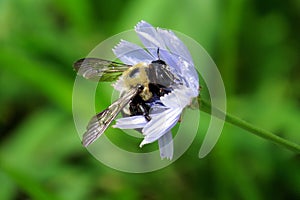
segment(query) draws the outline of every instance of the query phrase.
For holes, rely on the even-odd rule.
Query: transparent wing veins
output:
[[[85,78],[90,80],[101,81],[113,81],[117,79],[121,74],[129,68],[132,66],[121,63],[115,62],[97,58],[82,58],[75,62],[73,65],[74,68],[77,73]]]
[[[129,103],[132,98],[140,92],[141,85],[131,89],[124,95],[110,105],[108,108],[94,116],[90,121],[87,127],[87,131],[84,133],[82,141],[83,146],[87,147],[88,145],[92,143],[104,133],[104,132],[122,109]]]

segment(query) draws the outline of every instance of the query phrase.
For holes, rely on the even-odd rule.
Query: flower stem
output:
[[[250,132],[258,136],[266,139],[273,142],[278,145],[295,152],[296,153],[300,153],[300,145],[297,144],[280,137],[274,134],[273,133],[263,129],[255,126],[237,117],[227,113],[225,113],[218,109],[211,106],[211,104],[207,101],[200,98],[199,97],[200,110],[205,112],[209,114],[211,114],[211,110],[214,109],[215,113],[215,117],[217,117],[223,120],[225,115],[225,121],[231,124],[241,128]]]

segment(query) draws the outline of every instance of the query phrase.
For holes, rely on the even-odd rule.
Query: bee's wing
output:
[[[87,79],[98,81],[114,81],[125,71],[132,66],[128,65],[111,61],[106,60],[97,58],[82,58],[74,63],[73,66],[77,73]]]
[[[90,144],[94,142],[97,138],[101,136],[102,134],[108,127],[122,109],[129,103],[132,98],[140,92],[141,85],[131,89],[124,95],[110,105],[108,108],[94,116],[90,121],[87,127],[87,131],[83,134],[82,144],[86,147]]]

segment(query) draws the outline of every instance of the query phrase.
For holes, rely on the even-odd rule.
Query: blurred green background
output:
[[[143,19],[156,26],[177,30],[188,35],[203,45],[219,67],[225,83],[228,99],[228,110],[252,123],[269,130],[296,143],[300,142],[300,36],[300,1],[294,0],[281,1],[237,0],[218,1],[214,0],[159,1],[115,0],[108,1],[84,0],[46,0],[42,1],[26,0],[0,0],[0,104],[0,128],[1,132],[0,151],[0,199],[138,199],[161,199],[165,198],[182,199],[300,199],[300,156],[233,126],[226,124],[220,139],[212,152],[203,159],[198,159],[198,152],[202,142],[201,128],[193,144],[183,156],[170,166],[159,171],[143,174],[129,174],[110,169],[93,158],[81,145],[72,117],[72,90],[75,73],[72,68],[72,62],[87,55],[90,50],[108,37],[125,30],[132,29],[137,22]],[[201,119],[206,123],[209,116],[205,115]]]

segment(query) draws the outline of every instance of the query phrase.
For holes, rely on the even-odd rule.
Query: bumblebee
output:
[[[97,114],[91,119],[83,136],[82,144],[86,147],[102,135],[116,117],[122,110],[122,115],[130,116],[143,115],[148,122],[152,119],[149,114],[151,106],[159,102],[160,97],[171,92],[173,90],[172,86],[179,82],[179,78],[174,75],[165,61],[159,59],[154,61],[149,64],[142,62],[135,65],[129,65],[97,58],[84,58],[75,62],[73,66],[77,73],[87,79],[105,82],[111,82],[117,80],[118,78],[122,79],[124,89],[119,98],[103,111]],[[125,109],[126,105],[130,109]]]

